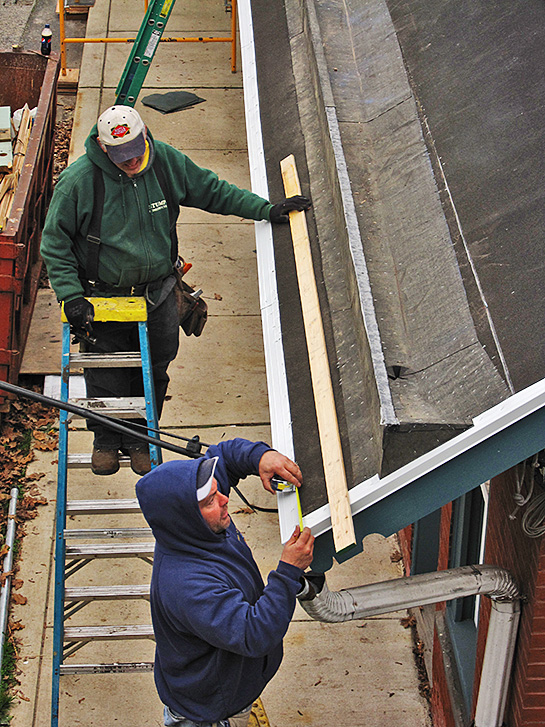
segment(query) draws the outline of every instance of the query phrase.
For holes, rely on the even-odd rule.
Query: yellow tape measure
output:
[[[292,492],[295,490],[297,502],[299,525],[302,532],[303,528],[303,519],[299,493],[299,488],[287,481],[276,476],[271,477],[271,485],[273,489],[278,492],[284,492],[282,493]]]

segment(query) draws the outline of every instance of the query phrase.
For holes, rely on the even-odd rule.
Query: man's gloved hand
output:
[[[64,303],[64,312],[68,321],[73,328],[84,328],[94,320],[94,306],[87,300],[83,297],[80,297]]]
[[[64,303],[64,312],[70,325],[71,331],[75,336],[74,342],[78,341],[82,341],[94,344],[96,340],[93,335],[93,330],[91,325],[94,319],[94,306],[82,296],[71,301]]]
[[[269,214],[270,223],[289,223],[289,212],[294,211],[304,211],[309,209],[311,205],[311,201],[303,196],[297,195],[286,199],[272,207]]]

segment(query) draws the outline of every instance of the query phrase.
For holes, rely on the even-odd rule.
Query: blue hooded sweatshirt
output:
[[[196,495],[198,460],[172,461],[161,465],[139,480],[136,490],[141,509],[153,532],[156,542],[151,587],[151,611],[156,642],[155,681],[160,698],[171,710],[192,720],[214,722],[236,714],[254,701],[279,668],[283,654],[282,641],[292,618],[302,570],[281,560],[276,570],[270,572],[266,587],[249,548],[232,521],[225,533],[215,534],[202,517]],[[250,474],[257,474],[260,458],[270,447],[264,443],[235,439],[208,448],[205,457],[219,457],[215,472],[219,491],[228,496],[231,487]]]

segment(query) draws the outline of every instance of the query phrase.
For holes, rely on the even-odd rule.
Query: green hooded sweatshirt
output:
[[[42,233],[41,252],[46,265],[51,284],[59,301],[69,301],[85,294],[77,272],[85,269],[89,244],[86,239],[94,203],[93,166],[97,165],[103,172],[105,195],[100,237],[101,241],[98,272],[100,281],[112,287],[126,288],[166,278],[172,271],[170,228],[167,204],[153,167],[155,156],[159,159],[173,198],[178,200],[180,205],[198,208],[217,214],[232,215],[255,220],[268,220],[272,204],[257,195],[222,180],[213,172],[199,167],[185,155],[167,144],[153,140],[148,130],[150,157],[146,168],[132,179],[113,164],[97,143],[96,125],[85,142],[86,153],[63,171],[55,188]]]

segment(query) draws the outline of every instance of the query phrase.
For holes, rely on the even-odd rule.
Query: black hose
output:
[[[90,419],[112,429],[135,437],[150,444],[193,458],[200,458],[200,446],[210,446],[201,442],[198,437],[186,440],[190,443],[194,443],[194,447],[199,449],[185,448],[151,437],[120,424],[110,417],[91,412],[83,407],[59,400],[0,380],[0,388],[16,395],[26,397],[45,405],[64,410],[68,412],[77,414],[85,418]],[[244,503],[254,511],[269,512],[277,512],[277,509],[260,507],[252,504],[247,500],[237,487],[232,486]],[[163,435],[172,436],[159,429],[153,429],[140,425],[132,425],[143,429],[147,429]]]
[[[257,511],[262,512],[277,513],[279,509],[275,508],[266,508],[251,504],[236,485],[232,485],[232,488],[236,491],[238,495],[247,506],[255,512]]]
[[[157,446],[164,449],[193,458],[198,458],[202,456],[200,452],[200,442],[194,439],[199,451],[194,449],[181,447],[144,434],[134,430],[121,424],[109,417],[92,412],[82,407],[50,397],[38,393],[0,380],[0,388],[16,395],[26,397],[43,404],[69,412],[97,422],[102,425],[119,432],[133,436],[149,444]],[[160,433],[162,430],[153,430]]]
[[[201,446],[208,447],[212,445],[203,442],[198,436],[192,437],[186,437],[182,435],[178,435],[164,430],[151,427],[146,424],[141,424],[131,421],[130,424],[131,429],[149,431],[159,434],[166,437],[177,439],[191,443],[196,443],[200,448]],[[121,419],[116,419],[104,414],[99,415],[104,419],[115,424],[127,420]],[[191,450],[192,450],[192,447],[187,447]]]

